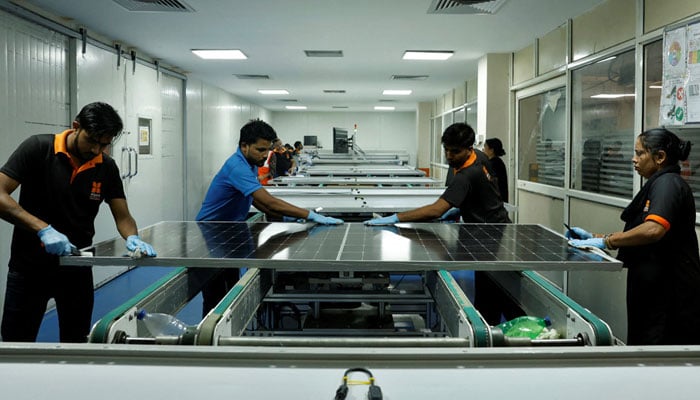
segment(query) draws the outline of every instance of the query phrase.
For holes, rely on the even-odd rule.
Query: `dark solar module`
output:
[[[515,224],[456,224],[434,223],[401,223],[394,226],[369,227],[359,223],[348,223],[336,226],[294,223],[208,222],[162,222],[142,230],[141,237],[153,245],[159,257],[133,260],[125,256],[124,241],[120,238],[98,243],[95,247],[95,257],[63,257],[62,264],[93,265],[162,265],[200,267],[253,267],[295,270],[358,270],[375,271],[459,269],[492,270],[617,270],[622,266],[617,260],[569,247],[565,238],[539,225]]]

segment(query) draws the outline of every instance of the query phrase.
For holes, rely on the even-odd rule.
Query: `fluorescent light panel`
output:
[[[290,93],[286,90],[282,89],[262,89],[258,90],[258,93],[265,95],[286,95]]]
[[[400,95],[398,96],[410,95],[412,92],[412,90],[402,90],[390,89],[386,89],[381,93],[384,95]]]
[[[395,107],[391,106],[374,106],[374,110],[379,110],[390,111],[395,110]]]
[[[590,96],[592,98],[598,98],[613,99],[625,97],[633,97],[636,95],[634,94],[599,94]]]
[[[240,50],[235,49],[225,50],[199,50],[193,49],[192,53],[203,59],[218,60],[238,60],[247,59],[247,56]]]
[[[454,52],[452,51],[417,51],[405,51],[402,59],[407,60],[446,60],[453,56]]]
[[[305,106],[295,106],[289,105],[284,107],[287,109],[292,110],[305,110],[308,108]]]

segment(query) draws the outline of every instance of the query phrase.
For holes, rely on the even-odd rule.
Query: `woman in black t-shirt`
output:
[[[498,187],[502,202],[508,202],[509,197],[508,194],[508,181],[506,167],[504,162],[500,157],[506,154],[500,139],[496,138],[486,139],[484,146],[483,151],[488,157],[495,175],[496,175]]]
[[[662,128],[647,131],[638,136],[635,144],[633,162],[635,170],[648,180],[620,216],[625,223],[624,231],[603,235],[590,233],[580,228],[571,229],[583,239],[569,241],[572,246],[593,246],[603,249],[619,249],[618,257],[627,269],[627,298],[628,344],[635,345],[676,344],[700,344],[700,296],[696,295],[700,287],[700,257],[695,229],[696,208],[692,190],[680,172],[679,161],[687,160],[691,147],[691,142],[682,141],[670,131]]]

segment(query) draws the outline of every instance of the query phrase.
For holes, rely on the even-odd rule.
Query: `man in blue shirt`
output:
[[[258,179],[258,168],[264,164],[273,141],[277,138],[277,134],[270,125],[260,120],[252,120],[241,128],[238,151],[228,158],[213,180],[208,190],[201,208],[196,218],[197,221],[246,221],[251,204],[264,213],[278,217],[290,217],[294,219],[303,219],[322,224],[343,224],[343,220],[324,216],[312,211],[300,208],[271,195],[261,184]],[[238,280],[239,274],[238,269],[226,269],[221,277],[213,279],[203,288],[203,316],[216,305]]]

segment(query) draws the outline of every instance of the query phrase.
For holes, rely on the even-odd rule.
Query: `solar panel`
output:
[[[141,230],[142,239],[152,244],[158,253],[156,258],[132,259],[126,256],[123,238],[111,239],[94,245],[94,257],[67,256],[61,258],[61,265],[136,265],[206,267],[253,267],[300,271],[329,271],[344,270],[367,271],[395,271],[454,270],[466,269],[481,270],[619,270],[622,264],[615,259],[569,247],[564,237],[540,225],[496,224],[401,223],[396,225],[371,227],[358,223],[348,223],[336,226],[326,226],[309,223],[195,222],[162,222]]]

